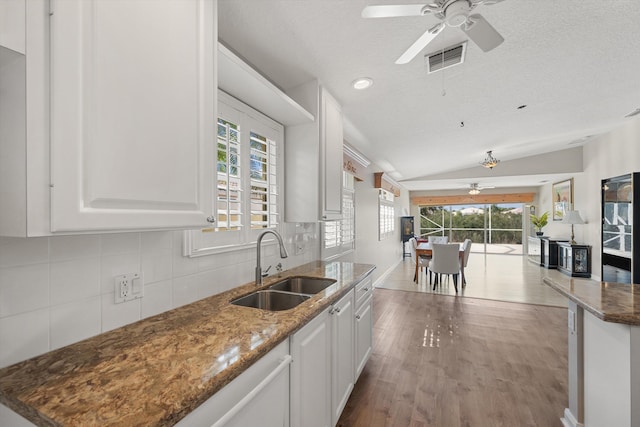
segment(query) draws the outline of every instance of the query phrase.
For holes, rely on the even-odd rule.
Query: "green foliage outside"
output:
[[[420,207],[420,232],[423,236],[427,234],[436,235],[445,235],[450,236],[450,241],[461,242],[468,237],[475,243],[485,243],[485,212],[479,213],[461,214],[456,212],[452,212],[446,207],[439,206],[437,207]],[[510,212],[513,208],[496,205],[490,207],[491,218],[487,217],[486,231],[487,235],[487,243],[500,244],[522,244],[522,214]]]

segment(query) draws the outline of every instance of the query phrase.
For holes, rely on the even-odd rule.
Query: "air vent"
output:
[[[425,59],[427,64],[428,73],[432,73],[442,69],[451,67],[463,63],[466,50],[466,41],[462,43],[445,49],[438,52],[425,55]]]

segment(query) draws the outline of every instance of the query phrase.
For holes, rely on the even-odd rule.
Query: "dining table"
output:
[[[418,280],[419,264],[420,256],[431,257],[433,256],[433,248],[431,243],[425,242],[418,242],[416,249],[416,262],[415,267],[414,282],[418,284]],[[464,287],[466,283],[464,271],[464,250],[463,243],[459,243],[459,255],[462,287]]]

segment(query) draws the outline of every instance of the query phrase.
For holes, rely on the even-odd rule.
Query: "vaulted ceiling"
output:
[[[460,29],[448,27],[407,65],[395,65],[395,60],[438,19],[432,15],[408,17],[365,19],[360,16],[366,5],[420,3],[414,1],[374,0],[219,0],[219,39],[285,91],[317,77],[342,105],[345,119],[346,140],[410,190],[464,188],[473,182],[500,188],[532,186],[578,172],[573,165],[566,171],[558,159],[580,156],[580,146],[630,119],[624,116],[640,107],[640,0],[505,0],[493,5],[480,5],[477,9],[506,40],[498,47],[486,53],[468,40],[464,63],[429,74],[423,57],[469,39]],[[502,161],[492,172],[477,165],[489,150]],[[357,77],[373,78],[373,87],[358,91],[350,85]]]

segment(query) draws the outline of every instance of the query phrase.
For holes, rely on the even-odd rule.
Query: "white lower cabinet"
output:
[[[176,426],[183,427],[243,427],[250,426],[273,427],[289,427],[289,369],[292,358],[289,354],[289,343],[286,341],[280,344],[230,383],[180,421]]]
[[[355,380],[359,377],[371,354],[373,346],[373,331],[372,326],[373,322],[372,309],[372,296],[356,311],[355,318]]]
[[[333,305],[332,318],[332,425],[336,425],[353,389],[354,381],[354,292],[352,291],[345,296],[335,304]]]
[[[367,277],[351,291],[293,335],[290,340],[291,353],[293,358],[291,370],[291,427],[332,427],[336,425],[352,391],[356,380],[371,354],[372,348],[372,293],[371,278]]]
[[[371,276],[368,276],[355,287],[356,308],[354,325],[355,335],[355,378],[354,383],[358,379],[372,352],[373,346],[373,288]]]
[[[291,426],[298,427],[331,427],[331,317],[329,313],[331,309],[327,309],[291,337],[290,341],[291,353],[293,360],[291,367],[291,386],[290,390],[291,414]]]

